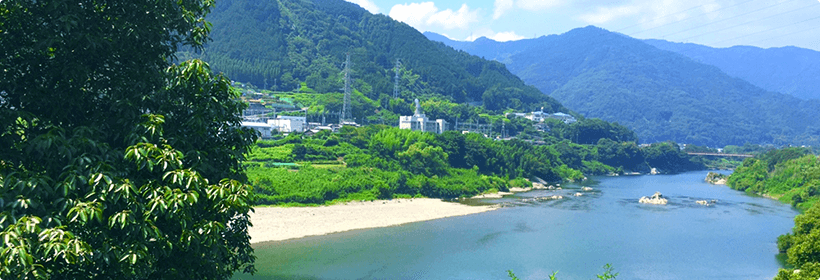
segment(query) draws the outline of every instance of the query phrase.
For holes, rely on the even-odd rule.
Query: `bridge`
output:
[[[715,153],[705,153],[687,152],[687,154],[695,156],[708,156],[729,157],[740,157],[745,158],[754,157],[754,155],[748,154],[735,154]]]

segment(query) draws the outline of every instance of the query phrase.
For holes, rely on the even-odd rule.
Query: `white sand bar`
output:
[[[393,226],[407,223],[473,214],[497,209],[490,206],[472,206],[442,201],[438,199],[420,198],[413,199],[396,199],[387,201],[359,202],[344,203],[337,205],[313,207],[261,207],[255,208],[255,213],[251,213],[251,221],[254,227],[248,228],[252,243],[284,240],[358,229]]]

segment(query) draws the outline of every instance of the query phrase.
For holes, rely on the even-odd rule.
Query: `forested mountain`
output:
[[[661,49],[678,53],[702,63],[716,66],[729,75],[743,79],[766,90],[789,94],[802,99],[820,99],[820,52],[812,50],[794,47],[785,47],[764,49],[750,46],[736,46],[728,48],[714,48],[706,46],[688,43],[677,43],[660,40],[644,40],[644,42]]]
[[[700,63],[682,55],[656,48],[636,39],[592,26],[573,30],[566,33],[527,40],[529,44],[497,43],[510,49],[500,48],[495,43],[493,49],[477,51],[473,46],[460,46],[466,50],[495,60],[509,53],[509,59],[504,60],[510,70],[525,81],[562,102],[567,107],[587,116],[617,122],[635,130],[642,142],[655,142],[667,140],[708,146],[739,145],[746,143],[800,144],[817,144],[820,133],[820,101],[806,101],[787,95],[764,90],[741,79],[729,76],[716,67]]]
[[[430,41],[412,27],[383,15],[373,15],[357,5],[340,0],[220,0],[207,19],[213,24],[210,42],[202,53],[184,52],[179,56],[199,56],[209,63],[215,71],[223,72],[233,80],[272,90],[289,91],[300,87],[301,82],[318,93],[342,92],[346,54],[350,53],[353,87],[357,91],[355,97],[367,101],[354,101],[354,115],[357,119],[379,109],[388,109],[394,88],[394,66],[397,59],[401,61],[400,97],[409,102],[414,98],[437,98],[456,103],[485,104],[485,109],[496,111],[511,108],[530,110],[543,107],[548,112],[569,111],[553,99],[511,74],[502,63],[482,59],[464,52],[456,51],[440,43]],[[379,108],[355,107],[360,103],[375,103]]]

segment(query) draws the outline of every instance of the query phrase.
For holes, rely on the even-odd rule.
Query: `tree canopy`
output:
[[[343,63],[349,53],[352,65],[353,87],[361,92],[361,97],[387,104],[393,95],[396,60],[401,61],[399,91],[399,97],[411,102],[414,98],[426,99],[436,97],[457,103],[483,103],[488,110],[499,111],[509,108],[524,110],[535,110],[542,107],[548,112],[569,111],[559,103],[510,73],[502,63],[483,59],[428,40],[418,31],[385,15],[373,15],[355,4],[340,0],[226,0],[217,2],[214,12],[207,17],[214,25],[213,39],[201,54],[185,51],[182,55],[198,56],[212,64],[215,70],[222,71],[237,81],[276,91],[288,91],[299,88],[302,83],[322,94],[337,92],[343,87]],[[354,118],[361,119],[374,110],[357,109],[354,103]],[[394,109],[384,105],[381,109]]]
[[[212,75],[208,65],[198,60],[172,65],[179,46],[201,47],[211,27],[204,19],[213,1],[46,1],[8,0],[0,2],[0,91],[0,180],[0,279],[227,279],[237,270],[253,271],[253,258],[248,233],[251,190],[240,162],[257,135],[241,128],[239,114],[245,105],[238,101],[225,76]]]

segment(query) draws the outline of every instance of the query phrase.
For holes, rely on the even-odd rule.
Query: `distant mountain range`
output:
[[[415,98],[429,99],[436,98],[460,104],[484,104],[487,109],[500,112],[505,109],[532,110],[543,107],[549,112],[570,112],[558,102],[509,72],[503,64],[456,51],[440,43],[430,41],[414,28],[383,15],[373,15],[355,4],[340,0],[220,0],[207,18],[213,25],[209,43],[201,54],[186,50],[179,55],[184,58],[198,57],[208,62],[215,71],[222,72],[233,80],[273,90],[290,91],[305,86],[318,93],[342,93],[346,54],[350,56],[351,76],[356,93],[353,97],[354,116],[357,120],[377,113],[409,107],[392,103],[396,60],[401,61],[399,95],[408,105]],[[336,98],[323,105],[330,111],[340,111],[341,100]]]
[[[677,43],[660,40],[643,40],[648,44],[664,50],[675,52],[691,58],[696,61],[715,66],[731,76],[738,77],[766,90],[789,94],[802,99],[820,99],[820,52],[812,50],[794,47],[786,47],[765,49],[748,46],[736,46],[728,48],[714,48],[706,46],[688,43]]]
[[[682,143],[715,146],[750,143],[797,144],[820,144],[820,101],[799,99],[790,95],[765,90],[742,79],[731,76],[715,66],[704,64],[684,55],[660,49],[640,40],[591,26],[573,30],[563,34],[510,42],[497,42],[484,38],[471,42],[456,42],[439,35],[428,33],[424,35],[452,47],[475,55],[505,63],[509,70],[530,84],[557,99],[570,109],[590,117],[597,117],[622,124],[636,131],[642,142],[672,140]]]

